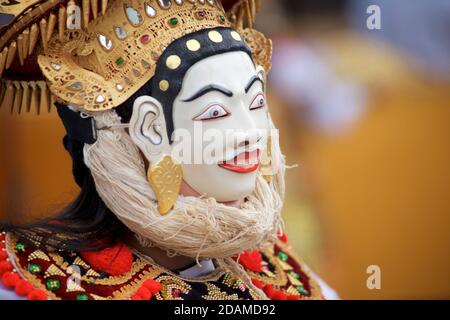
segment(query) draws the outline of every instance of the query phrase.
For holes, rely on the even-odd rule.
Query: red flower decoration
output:
[[[30,292],[27,297],[28,300],[47,300],[47,294],[45,291],[36,289]]]
[[[137,290],[137,291],[135,295],[139,295],[142,299],[143,300],[150,300],[152,298],[152,294],[149,289],[143,286]]]
[[[247,269],[251,271],[257,272],[261,272],[262,268],[262,258],[261,254],[258,250],[254,250],[250,252],[246,251],[239,255],[239,263]]]
[[[278,236],[279,240],[285,243],[289,242],[288,241],[288,239],[286,233],[280,233],[282,234],[278,234]]]
[[[147,279],[149,280],[144,281],[143,286],[148,289],[151,293],[153,295],[157,293],[161,290],[161,285],[158,281],[151,279]]]
[[[18,274],[14,272],[5,272],[2,277],[1,279],[3,284],[6,288],[14,288],[19,281],[21,280]]]
[[[1,276],[7,272],[8,272],[12,271],[13,268],[10,262],[6,261],[0,261],[0,276]]]
[[[19,280],[16,284],[15,289],[15,293],[20,296],[26,296],[33,291],[33,287],[31,283],[26,280]]]
[[[120,242],[115,245],[97,252],[84,252],[80,253],[81,257],[95,270],[105,272],[113,276],[118,276],[130,271],[132,266],[133,258],[132,254],[129,248]]]

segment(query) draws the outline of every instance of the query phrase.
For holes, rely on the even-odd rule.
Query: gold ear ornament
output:
[[[173,207],[178,197],[180,191],[182,179],[182,166],[174,161],[172,157],[168,155],[164,155],[156,164],[150,166],[147,173],[148,180],[156,196],[158,202],[160,215],[166,215]]]

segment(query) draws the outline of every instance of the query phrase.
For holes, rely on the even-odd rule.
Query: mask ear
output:
[[[170,155],[171,151],[166,129],[166,124],[163,111],[162,106],[157,100],[149,96],[141,96],[134,101],[133,112],[130,122],[130,135],[134,143],[138,146],[150,163],[147,173],[147,178],[156,196],[159,206],[159,212],[163,215],[168,213],[174,205],[177,199],[181,185],[182,177],[182,168],[180,164],[175,163]]]
[[[130,135],[133,141],[140,149],[151,163],[157,163],[163,154],[170,154],[170,146],[166,129],[166,124],[161,104],[155,98],[148,96],[142,96],[134,100],[132,118],[131,116],[129,131],[130,129]]]

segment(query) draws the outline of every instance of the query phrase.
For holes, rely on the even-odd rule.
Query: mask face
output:
[[[175,130],[171,147],[172,153],[182,158],[183,178],[188,185],[201,195],[212,197],[221,202],[240,200],[254,191],[260,157],[266,145],[269,127],[268,112],[262,77],[249,56],[243,52],[229,52],[203,59],[192,66],[185,75],[181,90],[173,103],[173,120]]]

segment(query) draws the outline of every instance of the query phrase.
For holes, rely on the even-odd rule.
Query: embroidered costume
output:
[[[1,264],[3,284],[18,294],[32,300],[39,299],[102,300],[117,299],[148,300],[152,299],[161,300],[235,300],[242,299],[249,300],[258,299],[257,295],[235,274],[225,268],[218,268],[208,275],[195,278],[184,277],[151,263],[138,254],[134,253],[122,243],[95,253],[55,252],[45,252],[34,246],[24,244],[12,235],[1,235],[6,240],[1,246],[8,254],[9,262],[4,254]],[[256,250],[242,254],[239,262],[250,276],[254,284],[265,292],[270,299],[278,300],[321,299],[321,289],[301,263],[291,255],[289,245],[280,239],[275,245],[266,247],[261,252]],[[79,268],[81,272],[75,274],[75,268]]]

